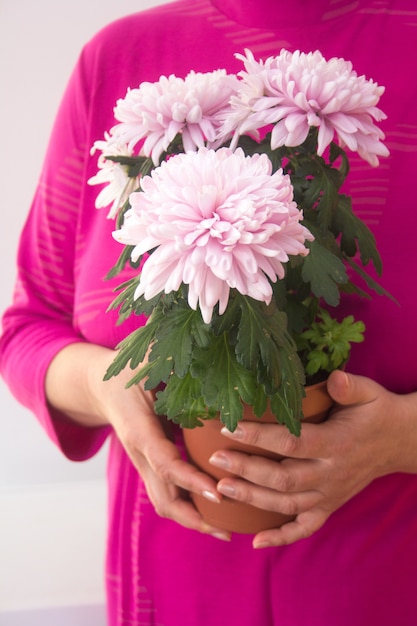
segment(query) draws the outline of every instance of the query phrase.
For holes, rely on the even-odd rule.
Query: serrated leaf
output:
[[[117,155],[105,155],[104,159],[114,162],[118,163],[126,168],[128,177],[132,178],[136,178],[140,175],[144,176],[150,172],[154,167],[151,157],[139,156]]]
[[[126,385],[127,388],[139,383],[144,379],[147,379],[143,388],[151,390],[156,388],[159,384],[159,380],[155,383],[151,380],[149,380],[149,377],[152,376],[152,371],[154,364],[148,362],[143,365],[137,373],[130,379]]]
[[[331,317],[328,311],[321,309],[316,319],[308,329],[302,333],[301,338],[307,341],[306,353],[307,357],[307,361],[306,372],[310,377],[320,370],[330,372],[344,365],[349,358],[352,342],[361,343],[364,339],[363,334],[365,327],[362,321],[355,321],[352,315],[345,317],[341,322]]]
[[[259,418],[262,417],[267,409],[268,403],[268,397],[263,386],[262,385],[258,385],[256,390],[254,402],[252,407],[254,412],[255,416]]]
[[[376,281],[370,276],[366,273],[364,269],[359,266],[356,262],[349,258],[346,258],[346,261],[359,276],[363,279],[367,286],[380,295],[388,297],[389,299],[397,304],[399,304],[397,300]],[[360,295],[366,295],[365,293]]]
[[[135,246],[125,246],[122,251],[116,263],[109,271],[105,276],[105,280],[109,280],[115,277],[122,272],[126,265],[130,260],[131,253]]]
[[[133,293],[131,298],[127,299],[126,305],[130,304],[133,312],[137,315],[144,315],[148,317],[154,314],[154,312],[159,310],[165,306],[165,302],[166,296],[164,293],[160,293],[148,300],[145,299],[143,295],[138,298],[133,299]]]
[[[270,397],[271,409],[280,423],[286,424],[292,434],[299,434],[300,430],[298,421],[302,416],[302,399],[305,394],[304,386],[305,380],[304,369],[297,354],[288,353],[286,358],[282,360],[282,382],[278,390]]]
[[[320,350],[314,350],[307,355],[308,361],[306,367],[306,372],[308,376],[312,376],[321,370],[327,371],[329,367],[329,359],[328,355],[324,352]]]
[[[119,309],[119,314],[117,323],[118,325],[125,321],[131,314],[150,316],[153,312],[161,303],[165,304],[166,296],[161,292],[149,300],[145,300],[143,295],[138,298],[134,298],[135,292],[140,280],[140,274],[118,286],[115,290],[120,292],[108,307],[107,311]]]
[[[117,375],[130,363],[130,368],[135,369],[144,359],[149,346],[153,341],[156,325],[148,320],[147,324],[129,334],[127,338],[122,341],[117,347],[118,351],[114,360],[105,373],[104,380],[107,380]]]
[[[346,153],[344,149],[339,145],[332,141],[330,145],[329,158],[330,163],[333,164],[340,156],[341,162],[338,168],[337,167],[340,177],[339,179],[340,183],[339,188],[345,180],[349,172],[350,168],[349,161]]]
[[[183,427],[192,428],[202,425],[201,418],[208,417],[208,412],[207,407],[201,395],[201,386],[200,381],[187,374],[184,378],[180,378],[174,375],[171,376],[165,388],[157,392],[154,407],[157,414],[162,415],[166,415],[169,419]]]
[[[215,314],[211,323],[211,327],[214,333],[219,336],[224,333],[229,333],[229,338],[232,329],[239,326],[241,313],[241,308],[240,295],[238,291],[231,289],[228,304],[225,312],[221,315]]]
[[[302,275],[303,281],[311,283],[311,289],[315,296],[319,298],[322,297],[330,306],[338,306],[340,298],[338,284],[347,282],[347,277],[346,270],[342,261],[331,252],[324,247],[316,240],[309,243],[310,253],[305,257],[302,269]]]
[[[134,295],[139,281],[139,277],[136,277],[128,281],[119,287],[124,289],[112,302],[107,310],[118,309],[118,317],[116,325],[120,325],[129,318],[132,314],[149,316],[157,304],[159,298],[155,299],[152,303],[148,303],[144,306],[140,306],[143,304],[134,299]]]
[[[236,356],[240,363],[247,369],[257,373],[258,380],[266,386],[268,393],[272,393],[281,386],[282,378],[283,362],[295,354],[295,347],[287,332],[287,316],[282,312],[272,307],[268,307],[263,303],[249,298],[240,296],[241,316],[236,345]]]
[[[295,171],[294,176],[295,188],[299,187],[299,192],[300,196],[296,198],[297,203],[304,209],[313,209],[316,213],[316,220],[322,230],[327,230],[332,221],[333,213],[338,203],[338,199],[339,195],[338,190],[341,183],[341,177],[339,171],[335,168],[326,164],[322,158],[316,156],[313,161],[310,155],[301,161],[299,166]]]
[[[107,311],[114,310],[118,308],[125,303],[126,300],[128,300],[128,306],[131,307],[131,300],[133,300],[133,295],[137,285],[139,281],[139,277],[135,276],[121,284],[114,290],[115,292],[119,291],[120,292],[107,308]]]
[[[352,210],[351,202],[351,198],[347,196],[341,196],[339,202],[337,210],[335,213],[332,227],[336,235],[341,234],[340,246],[342,251],[349,257],[354,257],[358,249],[362,265],[366,266],[372,260],[374,266],[379,276],[382,271],[382,262],[379,254],[377,250],[375,238],[373,234],[363,221],[356,216]]]
[[[208,407],[219,412],[221,421],[226,425],[229,430],[234,431],[243,414],[242,401],[252,405],[255,397],[256,383],[255,376],[237,361],[233,348],[229,343],[225,334],[214,338],[210,346],[206,348],[201,348],[195,351],[195,359],[190,367],[192,376],[200,379],[202,386],[202,394]]]
[[[292,434],[296,436],[299,436],[301,432],[301,425],[300,421],[302,417],[302,413],[299,402],[291,399],[288,394],[291,390],[290,386],[288,385],[283,387],[280,391],[273,395],[270,399],[270,404],[271,410],[275,416],[278,423],[285,425]]]
[[[164,314],[161,318],[155,334],[155,340],[148,359],[152,362],[157,362],[158,371],[161,381],[166,381],[172,369],[180,378],[184,377],[191,363],[193,340],[196,334],[199,341],[203,341],[202,336],[203,331],[201,325],[205,326],[198,311],[192,310],[184,301],[179,301],[170,309],[164,310]]]

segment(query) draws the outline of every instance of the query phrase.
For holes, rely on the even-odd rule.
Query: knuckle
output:
[[[237,492],[238,498],[243,502],[254,505],[255,504],[254,499],[253,493],[250,489],[246,489],[240,488]]]
[[[302,534],[301,538],[306,538],[310,536],[316,532],[322,527],[326,520],[328,516],[324,511],[318,509],[312,511],[305,524],[301,525],[300,529]]]
[[[153,503],[155,511],[159,517],[167,519],[170,517],[168,509],[162,502],[155,502]]]
[[[279,509],[283,514],[293,517],[299,514],[299,508],[297,503],[294,498],[289,497],[285,497],[281,499]]]
[[[306,539],[313,535],[315,531],[319,529],[318,528],[316,529],[314,525],[309,526],[305,526],[301,525],[299,528],[299,531],[298,536],[300,540],[302,539]]]
[[[247,429],[246,432],[245,443],[252,445],[256,447],[262,447],[263,431],[261,425],[256,425],[256,427],[251,429]]]
[[[273,451],[284,456],[291,456],[296,453],[299,447],[299,438],[293,435],[280,425],[262,424],[253,424],[245,426],[244,443],[253,446]]]
[[[295,436],[288,432],[283,436],[280,447],[280,453],[285,456],[290,457],[294,456],[296,454],[299,445],[298,442],[299,441]]]
[[[271,488],[277,491],[282,492],[289,492],[294,490],[295,484],[294,478],[292,474],[286,471],[280,465],[271,475]]]
[[[253,486],[251,486],[243,480],[236,478],[231,483],[227,482],[227,490],[223,491],[221,483],[220,487],[220,491],[225,495],[231,497],[235,500],[249,504],[255,504],[255,500],[254,495],[252,492]],[[228,489],[232,486],[232,490]]]
[[[249,468],[247,463],[245,463],[242,461],[235,460],[232,470],[234,474],[243,478],[247,479],[250,472],[250,468]]]
[[[154,458],[151,463],[153,470],[159,477],[162,481],[166,483],[171,482],[171,470],[169,466],[162,460]]]

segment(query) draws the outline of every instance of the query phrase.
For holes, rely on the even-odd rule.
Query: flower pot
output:
[[[279,527],[294,518],[275,512],[267,511],[246,503],[240,502],[224,497],[220,504],[211,502],[199,494],[191,494],[194,504],[206,522],[217,527],[233,532],[248,534],[254,534],[266,529]],[[220,434],[223,425],[218,418],[204,421],[204,426],[191,429],[183,428],[184,440],[190,461],[197,467],[217,480],[233,475],[224,470],[214,467],[209,463],[209,459],[216,450],[227,449],[240,450],[250,454],[260,455],[279,460],[283,458],[276,454],[248,445],[232,441]],[[318,423],[325,420],[333,403],[326,390],[326,381],[306,388],[306,396],[303,400],[304,421]],[[250,420],[259,422],[276,423],[276,417],[270,412],[266,412],[260,419],[253,415],[252,407],[246,406],[244,410],[244,420]]]

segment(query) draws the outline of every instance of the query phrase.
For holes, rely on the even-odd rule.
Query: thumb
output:
[[[340,370],[336,370],[330,374],[327,384],[327,389],[330,395],[336,403],[345,406],[357,404],[364,404],[373,401],[377,396],[376,383],[368,378],[344,372]]]

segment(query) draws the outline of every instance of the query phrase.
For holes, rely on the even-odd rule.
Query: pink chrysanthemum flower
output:
[[[110,209],[107,216],[110,219],[116,217],[119,210],[125,203],[128,200],[130,193],[139,187],[138,178],[129,177],[126,166],[116,162],[106,159],[106,156],[133,156],[126,146],[115,144],[109,134],[105,132],[105,138],[95,142],[90,154],[94,154],[97,150],[101,151],[98,161],[98,172],[88,180],[88,184],[93,185],[102,184],[106,184],[96,197],[95,206],[99,209],[111,205]]]
[[[188,303],[195,310],[199,306],[205,323],[210,323],[214,307],[218,302],[220,315],[225,311],[231,288],[260,301],[270,302],[272,295],[271,281],[284,277],[284,264],[291,255],[307,255],[305,241],[314,239],[311,234],[301,223],[302,214],[293,200],[293,189],[289,178],[280,171],[273,173],[271,162],[265,154],[246,157],[241,149],[234,151],[224,148],[217,151],[204,149],[174,156],[141,180],[142,191],[130,194],[131,209],[126,213],[123,227],[114,233],[115,239],[121,243],[135,246],[131,257],[136,260],[144,253],[154,250],[144,264],[135,297],[142,295],[149,299],[161,292],[168,293],[179,288],[182,283],[189,285]]]
[[[139,141],[144,140],[143,153],[147,156],[151,156],[155,165],[159,164],[160,157],[178,133],[182,134],[184,151],[194,150],[214,140],[219,123],[217,117],[219,111],[228,106],[229,100],[238,85],[237,76],[227,74],[225,70],[217,70],[209,73],[196,73],[192,71],[183,79],[173,75],[161,77],[158,82],[152,83],[146,82],[141,84],[139,88],[129,90],[125,98],[118,101],[115,110],[115,117],[120,123],[111,130],[114,140],[128,145],[130,151]]]
[[[237,129],[236,140],[238,136],[272,124],[271,149],[283,146],[296,146],[302,144],[307,137],[310,127],[318,127],[318,154],[321,155],[336,135],[341,146],[356,152],[373,166],[378,165],[378,156],[388,156],[388,151],[382,142],[384,134],[373,122],[383,120],[387,116],[376,106],[385,88],[356,74],[351,63],[339,58],[325,59],[319,51],[308,53],[281,51],[280,56],[268,58],[265,62],[257,62],[250,51],[246,50],[246,56],[235,55],[244,62],[245,70],[239,73],[241,80],[239,94],[231,98],[231,112],[226,114],[222,137]]]

